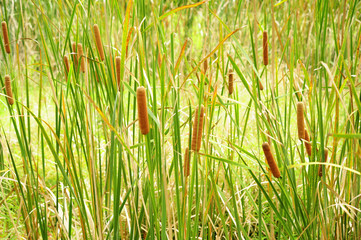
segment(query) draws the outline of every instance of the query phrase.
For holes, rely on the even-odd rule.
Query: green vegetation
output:
[[[361,2],[357,0],[337,1],[274,0],[201,1],[191,0],[173,1],[63,0],[53,1],[39,0],[23,1],[5,0],[0,2],[0,17],[7,25],[10,49],[8,54],[5,33],[0,36],[0,238],[8,239],[358,239],[361,235],[361,119],[360,55],[361,33]],[[140,105],[147,101],[149,134],[145,115],[141,115],[143,136],[140,130],[138,118],[137,88],[145,87],[146,101],[142,99]],[[98,25],[105,58],[98,50],[94,24]],[[7,96],[10,90],[6,75],[10,77],[14,103],[10,106]],[[308,133],[298,130],[301,121]],[[197,143],[191,139],[201,139],[199,152]],[[69,70],[63,59],[68,58]],[[81,46],[84,55],[78,54]]]

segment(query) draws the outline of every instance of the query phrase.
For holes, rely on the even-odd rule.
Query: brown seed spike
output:
[[[185,151],[184,160],[184,176],[187,177],[189,176],[190,172],[190,165],[189,152],[189,148],[187,147]]]
[[[208,60],[206,59],[203,63],[203,69],[204,75],[207,71],[208,67]]]
[[[78,61],[80,60],[81,71],[84,73],[85,73],[85,58],[82,46],[81,42],[80,44],[79,42],[77,46],[78,54]]]
[[[120,88],[120,84],[121,78],[120,73],[121,59],[118,55],[115,59],[116,64],[116,68],[117,84],[119,90]]]
[[[280,177],[280,173],[277,164],[274,159],[269,145],[268,142],[266,142],[262,144],[263,151],[267,162],[273,175],[275,178],[279,178]]]
[[[268,58],[268,38],[267,31],[264,31],[263,34],[263,62],[266,67],[269,63]]]
[[[327,162],[328,155],[328,151],[326,147],[324,150],[324,162]],[[322,177],[323,176],[322,165],[319,165],[318,174],[319,177]]]
[[[201,147],[202,134],[203,126],[204,115],[205,109],[203,105],[201,105],[200,112],[200,114],[198,106],[195,112],[195,119],[193,123],[193,131],[192,136],[191,149],[194,151],[199,152],[199,151]]]
[[[67,56],[65,55],[63,59],[66,70],[66,78],[68,78],[69,68],[70,70],[69,60]]]
[[[303,102],[298,102],[297,105],[297,117],[298,135],[299,139],[305,139],[305,132],[304,115],[304,106]]]
[[[13,93],[12,94],[11,80],[9,75],[6,75],[5,78],[5,89],[7,97],[8,102],[11,106],[12,105],[14,104]]]
[[[4,20],[2,23],[2,30],[4,42],[5,48],[6,53],[10,54],[11,51],[10,46],[8,31],[7,24]]]
[[[72,44],[73,55],[73,59],[74,67],[75,71],[77,71],[78,65],[77,49],[77,45],[74,41]]]
[[[312,152],[312,147],[310,142],[310,138],[307,130],[305,128],[305,137],[304,141],[305,140],[304,144],[305,144],[306,151],[309,157],[311,156]]]
[[[149,133],[150,127],[149,129],[149,124],[147,108],[146,91],[144,87],[138,87],[136,92],[137,96],[137,97],[138,117],[140,130],[143,135],[145,135]]]
[[[231,95],[233,92],[234,88],[233,84],[234,86],[234,75],[232,69],[229,70],[228,79],[229,81],[228,86],[229,94]]]
[[[99,55],[102,61],[105,59],[104,51],[103,48],[102,44],[101,39],[99,28],[97,24],[94,24],[93,29],[96,42],[97,49],[99,53]]]

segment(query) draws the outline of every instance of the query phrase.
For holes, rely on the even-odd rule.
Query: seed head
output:
[[[143,135],[145,135],[149,133],[150,127],[149,129],[149,124],[147,108],[146,92],[145,88],[141,86],[137,88],[137,93],[136,91],[137,97],[138,117],[140,130]]]
[[[9,75],[6,75],[5,78],[5,89],[7,97],[8,102],[11,106],[12,105],[14,104],[13,93],[12,94],[11,80]]]
[[[205,108],[202,104],[199,112],[199,108],[197,106],[195,113],[195,119],[193,123],[193,129],[192,136],[191,149],[194,151],[199,152],[199,151],[201,147],[202,136],[203,124]]]
[[[297,105],[297,117],[298,135],[299,139],[305,139],[305,132],[304,115],[304,106],[303,102],[298,102]]]
[[[268,38],[267,31],[264,31],[263,34],[263,62],[265,66],[267,66],[269,62],[268,61]]]
[[[104,51],[103,48],[102,44],[101,39],[99,28],[97,24],[94,24],[93,29],[96,42],[97,49],[99,53],[99,55],[102,61],[105,59]]]
[[[273,175],[275,178],[279,178],[280,177],[280,173],[277,164],[274,159],[269,145],[268,142],[266,142],[262,144],[263,151],[267,162]]]
[[[8,32],[7,25],[7,24],[4,20],[2,23],[2,30],[4,42],[5,49],[6,53],[10,54],[11,50],[10,49],[10,45]]]

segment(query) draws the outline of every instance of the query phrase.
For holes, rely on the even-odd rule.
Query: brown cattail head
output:
[[[203,63],[203,69],[204,75],[207,71],[208,67],[208,60],[206,59]]]
[[[9,75],[6,75],[5,78],[5,89],[7,97],[8,102],[11,106],[12,105],[14,104],[13,93],[12,94],[11,80]]]
[[[120,88],[120,83],[121,79],[120,72],[121,63],[121,59],[118,55],[115,59],[116,65],[116,70],[117,84],[119,90]]]
[[[10,49],[10,45],[8,31],[7,24],[4,20],[2,23],[2,30],[4,42],[6,53],[10,54],[11,50]]]
[[[190,172],[190,163],[189,152],[189,148],[187,147],[185,151],[184,160],[184,176],[187,177],[189,176]]]
[[[304,106],[303,102],[298,102],[297,105],[297,117],[298,135],[299,139],[305,139],[305,132],[304,115]]]
[[[265,66],[267,66],[269,62],[268,61],[268,38],[267,31],[264,31],[263,34],[263,62]]]
[[[197,152],[200,150],[201,146],[202,135],[203,125],[204,115],[205,109],[203,105],[201,105],[200,112],[198,107],[197,106],[195,113],[195,119],[193,123],[193,128],[192,137],[191,148],[192,150]]]
[[[228,75],[228,81],[229,79],[228,86],[229,94],[231,95],[233,92],[234,88],[233,84],[234,86],[234,76],[233,71],[234,70],[230,69]]]
[[[140,130],[143,135],[145,135],[149,133],[150,127],[149,129],[149,124],[147,108],[146,92],[145,88],[141,86],[137,88],[137,93],[136,91],[137,97],[138,117]]]
[[[305,136],[304,140],[305,140],[304,144],[305,144],[306,151],[309,157],[311,156],[312,152],[312,147],[310,142],[310,138],[307,130],[305,128]]]
[[[327,162],[328,154],[328,150],[326,147],[324,150],[324,162]],[[319,165],[318,174],[319,177],[322,177],[323,176],[322,165]]]
[[[84,73],[85,73],[85,68],[86,70],[85,63],[85,58],[82,46],[81,42],[80,44],[79,42],[77,46],[78,54],[78,61],[80,60],[81,71]]]
[[[77,45],[74,41],[72,44],[73,56],[73,62],[75,71],[77,71],[78,66],[78,62],[77,49]]]
[[[274,159],[269,145],[268,142],[266,142],[262,144],[263,151],[267,162],[273,175],[275,178],[279,178],[280,176],[280,172],[278,168],[277,164]]]
[[[70,69],[69,60],[67,56],[65,55],[63,59],[66,70],[66,79],[68,77],[69,69]]]
[[[97,24],[94,24],[93,29],[96,42],[97,49],[99,53],[99,55],[102,61],[105,59],[104,51],[103,48],[102,44],[101,39],[99,28]]]

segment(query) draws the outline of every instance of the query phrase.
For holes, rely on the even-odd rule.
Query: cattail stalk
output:
[[[307,130],[305,128],[305,136],[304,140],[305,140],[304,142],[306,150],[307,153],[309,157],[311,157],[312,151],[312,147],[310,142],[310,138]]]
[[[305,139],[305,132],[304,115],[304,106],[303,102],[298,102],[297,105],[297,117],[298,135],[299,139]]]
[[[67,56],[65,55],[63,59],[66,70],[66,78],[68,78],[69,68],[70,70],[69,60]]]
[[[2,30],[4,42],[5,48],[6,53],[10,54],[11,50],[10,49],[10,45],[8,31],[7,24],[4,20],[2,23]]]
[[[136,91],[137,97],[138,117],[140,130],[143,135],[145,135],[149,133],[150,127],[149,129],[149,124],[147,108],[146,92],[145,88],[141,86],[137,88],[137,93]]]
[[[72,44],[73,56],[73,62],[75,71],[77,71],[78,65],[78,61],[77,57],[78,59],[77,52],[77,45],[74,41]]]
[[[85,59],[83,50],[81,42],[80,44],[79,42],[77,46],[78,54],[78,61],[80,60],[81,71],[84,73],[85,73],[85,68],[86,70],[85,63]]]
[[[185,151],[184,160],[184,176],[187,177],[189,176],[190,172],[190,163],[189,152],[189,148],[187,147]]]
[[[278,168],[277,163],[275,161],[269,145],[268,142],[266,142],[262,144],[263,151],[267,162],[273,175],[275,178],[279,178],[280,176],[280,172]]]
[[[95,65],[97,64],[98,64],[99,60],[98,57],[95,57],[95,64],[94,63],[95,74],[97,82],[99,82],[99,78],[97,70]]]
[[[117,84],[119,90],[120,88],[120,84],[121,78],[120,73],[121,63],[121,59],[118,55],[115,59],[116,65],[116,70]]]
[[[234,87],[234,76],[233,71],[231,68],[229,71],[228,77],[229,83],[228,81],[228,86],[229,94],[231,95],[233,93]]]
[[[94,24],[93,29],[96,42],[97,49],[99,53],[99,55],[102,61],[104,61],[105,57],[105,56],[102,44],[101,39],[99,28],[97,24]]]
[[[267,31],[264,31],[263,34],[263,62],[266,67],[269,64],[268,59],[268,38]]]
[[[9,75],[6,75],[5,78],[5,89],[7,97],[8,102],[11,106],[12,105],[14,104],[13,93],[12,94],[11,80]]]
[[[328,151],[326,147],[324,150],[324,162],[327,162],[328,155]],[[323,176],[322,165],[319,165],[318,174],[319,177],[322,177]]]
[[[203,125],[204,115],[205,109],[203,105],[201,105],[200,112],[198,106],[195,112],[195,119],[193,123],[193,130],[192,137],[191,148],[192,150],[197,152],[200,150],[201,146],[202,135]]]

